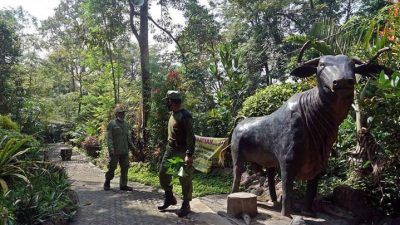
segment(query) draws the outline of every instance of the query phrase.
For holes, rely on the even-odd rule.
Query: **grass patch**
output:
[[[195,171],[193,179],[193,197],[199,197],[207,195],[216,194],[220,194],[229,193],[231,188],[232,180],[232,175],[216,175],[206,174]],[[152,166],[148,163],[135,163],[130,166],[128,174],[129,181],[132,181],[155,187],[160,187],[159,183],[158,172],[157,168],[154,166]],[[182,191],[181,187],[179,183],[179,179],[174,177],[173,179],[174,193],[180,196]]]
[[[195,170],[193,180],[193,197],[199,197],[207,195],[218,194],[223,194],[230,193],[232,182],[232,174],[222,175],[218,175],[206,174],[196,171]],[[130,166],[128,173],[128,180],[134,182],[140,183],[154,187],[160,188],[158,174],[158,167],[149,163],[137,162],[132,162]],[[106,151],[102,150],[99,157],[95,159],[87,157],[90,161],[103,170],[107,172],[108,154]],[[179,179],[174,177],[173,179],[174,193],[181,197],[181,187],[179,181]],[[83,154],[87,155],[83,149],[78,148],[74,148],[74,151],[77,151]],[[120,169],[119,164],[114,174],[117,176],[120,174]]]

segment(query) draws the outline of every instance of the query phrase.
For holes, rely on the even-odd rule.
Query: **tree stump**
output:
[[[245,215],[249,215],[247,216],[253,217],[257,215],[257,196],[253,194],[244,192],[239,192],[237,193],[233,193],[229,195],[228,194],[227,203],[227,213],[231,216],[238,218],[242,218]]]
[[[68,147],[62,147],[60,150],[60,155],[62,159],[62,161],[67,161],[71,160],[72,153],[72,149]]]

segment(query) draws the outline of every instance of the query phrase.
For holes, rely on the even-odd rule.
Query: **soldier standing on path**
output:
[[[119,105],[115,108],[115,116],[116,118],[110,121],[107,128],[107,142],[109,153],[109,159],[108,170],[105,176],[104,190],[106,191],[110,190],[110,182],[114,177],[114,173],[116,168],[119,163],[121,169],[120,184],[120,190],[127,191],[133,191],[132,187],[127,186],[127,177],[129,166],[129,150],[134,148],[130,133],[130,128],[128,124],[124,121],[125,115],[125,110],[123,106]]]
[[[163,157],[162,162],[159,168],[159,178],[161,186],[165,192],[164,204],[158,207],[159,210],[164,210],[171,205],[176,205],[177,203],[172,191],[172,176],[167,173],[166,163],[168,159],[178,156],[184,159],[185,165],[184,167],[186,175],[178,178],[182,187],[183,202],[181,207],[177,214],[180,217],[186,216],[190,211],[190,202],[192,199],[192,193],[193,189],[192,185],[193,167],[192,168],[195,139],[192,124],[192,114],[181,106],[182,100],[180,92],[169,90],[166,95],[167,106],[170,111],[172,111],[168,124],[168,142],[166,151]]]

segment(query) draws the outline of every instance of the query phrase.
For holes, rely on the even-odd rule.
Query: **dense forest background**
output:
[[[12,119],[21,133],[32,135],[39,140],[50,142],[68,139],[76,143],[97,142],[103,145],[105,127],[111,118],[116,104],[122,104],[129,108],[127,119],[132,124],[134,139],[139,149],[134,153],[135,159],[157,164],[165,146],[168,113],[163,98],[168,89],[180,90],[184,95],[185,107],[193,113],[195,134],[204,136],[228,137],[237,115],[254,116],[266,115],[274,110],[293,93],[308,89],[315,84],[315,79],[298,80],[288,75],[295,66],[300,47],[308,40],[311,46],[302,58],[309,59],[326,54],[344,54],[366,61],[371,59],[396,71],[400,68],[400,2],[384,0],[290,0],[258,0],[248,1],[236,0],[201,2],[194,0],[177,0],[145,1],[141,7],[134,1],[100,0],[62,0],[52,17],[39,22],[20,8],[0,10],[0,93],[1,135],[10,134],[5,125]],[[399,215],[400,209],[400,113],[400,74],[396,72],[390,77],[382,73],[375,77],[358,77],[354,105],[348,117],[341,125],[339,139],[320,188],[327,191],[340,184],[347,184],[368,191],[372,203],[389,215]],[[170,13],[180,11],[185,20],[178,24]],[[158,19],[149,14],[149,7],[160,7]],[[374,57],[378,51],[385,47],[392,49]]]

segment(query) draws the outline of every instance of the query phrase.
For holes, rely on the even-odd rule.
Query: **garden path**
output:
[[[67,172],[72,185],[72,189],[77,193],[79,200],[79,209],[72,222],[71,225],[132,225],[136,224],[159,225],[178,224],[183,225],[190,224],[209,225],[213,224],[230,225],[226,220],[219,216],[198,200],[192,201],[192,213],[186,218],[178,218],[175,213],[179,208],[180,202],[170,210],[166,212],[159,212],[156,206],[163,198],[162,193],[157,189],[137,183],[130,182],[129,185],[133,187],[134,192],[127,192],[119,191],[118,185],[119,179],[115,177],[111,183],[112,190],[105,192],[102,188],[104,180],[104,172],[89,162],[84,155],[74,152],[70,161],[61,161],[59,154],[59,148],[66,146],[62,144],[54,144],[49,146],[50,150],[50,159],[63,166]]]
[[[166,212],[158,212],[156,205],[160,203],[163,197],[161,190],[138,183],[130,182],[129,185],[133,187],[134,192],[127,192],[119,191],[118,186],[119,179],[115,177],[111,183],[111,191],[103,191],[104,172],[100,169],[88,161],[85,156],[77,152],[73,152],[71,161],[61,161],[59,155],[61,147],[66,147],[63,143],[49,145],[50,153],[50,159],[65,168],[71,182],[72,189],[77,193],[79,201],[79,209],[72,222],[71,225],[139,225],[143,224],[150,225],[166,225],[173,224],[184,225],[188,224],[205,225],[245,225],[244,221],[240,219],[229,218],[226,213],[226,203],[227,195],[214,195],[197,198],[191,202],[192,213],[185,218],[178,218],[175,213],[179,208],[180,202],[175,206]],[[258,210],[259,214],[251,220],[251,225],[286,225],[290,224],[290,219],[280,216],[279,209],[271,210],[259,204]],[[319,214],[319,219],[306,218],[306,224],[325,225],[347,225],[346,221],[331,218]]]

